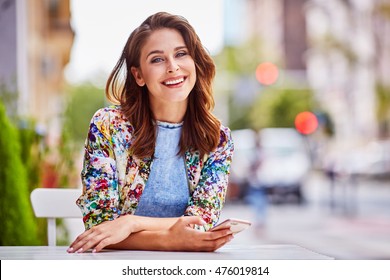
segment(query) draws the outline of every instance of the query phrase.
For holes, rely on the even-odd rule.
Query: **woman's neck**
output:
[[[175,106],[175,104],[170,105],[172,106],[164,106],[152,107],[152,111],[155,119],[159,121],[167,122],[172,123],[179,123],[183,121],[185,113],[186,113],[187,106]]]

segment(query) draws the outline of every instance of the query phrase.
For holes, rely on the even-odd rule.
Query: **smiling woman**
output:
[[[67,252],[82,252],[91,249],[96,253],[104,248],[152,250],[214,251],[232,239],[232,231],[228,228],[212,231],[207,231],[217,223],[224,203],[233,148],[230,130],[222,125],[211,112],[214,106],[212,83],[215,73],[215,65],[191,25],[183,17],[161,12],[149,17],[132,32],[126,43],[121,55],[106,84],[106,94],[108,99],[119,105],[111,106],[98,110],[93,117],[85,147],[84,166],[81,174],[84,190],[77,203],[82,212],[86,230],[70,246]]]

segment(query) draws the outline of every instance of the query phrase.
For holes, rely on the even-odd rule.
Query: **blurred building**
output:
[[[74,33],[70,24],[70,0],[36,0],[32,1],[22,0],[0,0],[0,82],[3,88],[15,95],[14,103],[18,116],[33,118],[41,128],[45,130],[51,140],[55,141],[59,134],[60,124],[60,115],[62,111],[63,89],[64,82],[63,71],[70,58],[70,53],[74,37]],[[13,106],[11,101],[7,106]]]
[[[306,66],[304,58],[304,54],[307,50],[306,33],[306,20],[304,12],[304,5],[308,0],[225,0],[225,45],[239,45],[253,38],[260,38],[262,43],[262,49],[268,61],[277,63],[285,70],[287,75],[292,75],[304,79]]]
[[[387,6],[387,14],[390,6],[388,0],[346,0],[313,0],[308,2],[305,9],[307,18],[308,36],[310,43],[310,48],[306,56],[309,80],[323,106],[329,111],[335,124],[336,138],[339,143],[358,144],[378,137],[379,133],[378,129],[377,108],[378,102],[376,88],[378,84],[389,86],[390,60],[390,18],[385,16]]]

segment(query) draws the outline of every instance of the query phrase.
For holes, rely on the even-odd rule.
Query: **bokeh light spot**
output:
[[[277,66],[274,64],[269,62],[266,62],[259,64],[256,69],[256,78],[261,84],[266,85],[270,85],[274,84],[277,80],[279,75],[279,71]]]
[[[317,129],[318,125],[318,120],[316,116],[316,115],[311,112],[306,111],[298,114],[295,118],[295,126],[297,130],[301,133],[306,135],[312,133]]]

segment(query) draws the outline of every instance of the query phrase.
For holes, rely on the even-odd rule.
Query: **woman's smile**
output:
[[[186,77],[185,76],[181,76],[179,77],[169,78],[161,83],[170,88],[180,87],[186,79]]]

